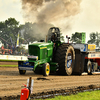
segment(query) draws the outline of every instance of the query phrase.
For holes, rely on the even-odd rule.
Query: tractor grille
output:
[[[36,46],[30,45],[29,48],[29,55],[39,56],[39,48]]]
[[[46,49],[42,49],[41,59],[45,59],[46,55]]]

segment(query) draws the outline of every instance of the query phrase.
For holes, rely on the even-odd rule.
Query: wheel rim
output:
[[[90,73],[90,67],[91,65],[89,63],[88,69],[88,73]]]
[[[49,71],[50,71],[49,65],[47,65],[46,68],[46,74],[49,75]]]
[[[67,68],[70,69],[72,64],[72,57],[71,53],[68,53],[67,60]]]

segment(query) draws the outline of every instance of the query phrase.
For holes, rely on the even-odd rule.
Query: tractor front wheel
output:
[[[43,76],[48,76],[50,73],[50,67],[49,63],[45,63],[44,65],[43,63]]]

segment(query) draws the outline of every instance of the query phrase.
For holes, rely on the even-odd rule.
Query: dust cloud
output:
[[[29,22],[36,23],[36,34],[34,31],[33,35],[34,33],[35,35],[39,32],[37,31],[41,31],[41,35],[39,35],[43,37],[47,34],[48,30],[51,26],[55,26],[60,28],[62,33],[65,31],[67,32],[67,31],[71,30],[73,22],[73,17],[79,13],[80,13],[80,6],[81,0],[21,0],[22,5],[22,9],[23,17],[25,21],[25,22]]]

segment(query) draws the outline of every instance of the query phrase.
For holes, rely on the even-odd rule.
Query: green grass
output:
[[[0,67],[18,67],[18,65],[0,65]]]
[[[8,61],[13,62],[23,61],[27,61],[25,60],[8,60],[0,59],[0,61],[6,61],[10,62]]]
[[[98,91],[85,92],[79,93],[74,95],[66,96],[57,96],[54,98],[45,99],[46,100],[100,100],[100,90],[96,90]],[[39,100],[43,100],[43,99],[39,99]]]

